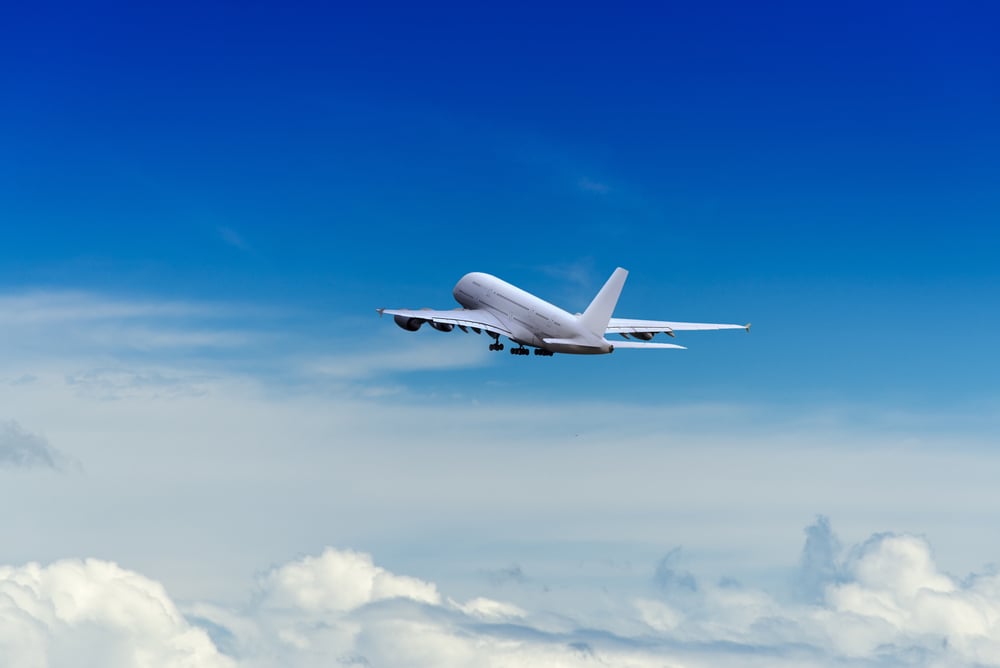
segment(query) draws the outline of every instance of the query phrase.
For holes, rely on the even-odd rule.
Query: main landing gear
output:
[[[510,355],[521,356],[526,356],[531,354],[532,350],[521,344],[516,347],[510,349]],[[489,344],[489,351],[503,351],[505,347],[504,344],[499,341],[499,337],[495,337],[495,341]],[[534,348],[533,353],[536,356],[552,356],[553,352],[540,348]]]
[[[527,348],[523,346],[519,346],[518,348],[513,348],[509,351],[512,355],[525,356],[529,355],[531,351]],[[551,356],[554,354],[550,351],[539,348],[534,348],[532,353],[536,356]]]

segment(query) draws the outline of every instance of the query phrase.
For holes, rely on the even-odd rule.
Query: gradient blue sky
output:
[[[708,398],[718,393],[938,402],[973,397],[995,389],[996,357],[988,354],[996,313],[1000,160],[1000,60],[988,5],[879,4],[641,5],[621,12],[599,7],[347,7],[326,5],[139,8],[113,5],[12,7],[4,20],[3,70],[0,280],[9,287],[61,287],[276,304],[309,312],[301,326],[337,345],[369,333],[335,326],[339,318],[366,317],[375,306],[450,305],[450,286],[467,270],[491,271],[570,308],[581,308],[615,265],[633,271],[619,310],[625,316],[755,321],[753,340],[685,339],[699,351],[643,360],[579,361],[567,384],[556,377],[545,383],[571,393],[584,373],[618,384],[628,377],[642,391],[661,386],[661,374],[680,374],[687,391]]]
[[[369,550],[391,568],[474,594],[484,574],[523,566],[529,581],[617,582],[621,562],[638,585],[660,557],[682,544],[691,569],[773,583],[793,577],[803,526],[827,513],[852,544],[885,529],[929,536],[944,569],[963,573],[1000,558],[995,494],[1000,358],[996,353],[1000,280],[1000,11],[990,3],[645,3],[628,6],[364,6],[247,4],[49,3],[7,7],[0,25],[0,258],[0,464],[11,464],[8,503],[27,503],[2,564],[93,555],[147,573],[183,600],[234,597],[255,570],[331,545]],[[631,270],[616,314],[625,317],[754,323],[753,333],[689,333],[677,339],[690,350],[543,359],[490,355],[485,338],[424,330],[412,335],[375,316],[376,306],[450,308],[452,285],[467,271],[491,272],[570,310],[581,310],[617,265]],[[559,571],[564,563],[599,564],[592,579]],[[148,531],[148,549],[125,539]]]

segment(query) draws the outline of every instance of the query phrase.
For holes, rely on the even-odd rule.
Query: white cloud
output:
[[[391,572],[375,564],[370,554],[331,548],[277,567],[262,575],[245,605],[232,607],[196,602],[185,606],[185,617],[157,582],[103,560],[65,560],[46,566],[0,567],[0,653],[17,665],[183,666],[190,668],[335,665],[433,667],[563,666],[571,668],[599,665],[641,668],[669,666],[1000,666],[1000,576],[985,573],[960,581],[940,571],[924,538],[883,532],[853,548],[839,564],[839,581],[828,586],[823,600],[812,605],[732,583],[709,584],[678,598],[652,586],[644,595],[608,590],[605,606],[615,610],[614,620],[566,604],[562,598],[537,599],[528,607],[477,595],[464,602],[440,595],[436,584]]]
[[[96,560],[64,560],[44,567],[33,563],[18,567],[0,567],[0,655],[5,665],[29,668],[53,668],[97,665],[107,668],[227,668],[236,664],[220,653],[203,630],[191,625],[178,610],[160,584],[108,562]]]
[[[314,613],[348,611],[374,601],[395,598],[404,598],[437,605],[441,599],[434,585],[413,578],[397,576],[374,565],[370,555],[355,552],[327,549],[319,557],[306,557],[299,561],[288,564],[269,573],[263,583],[265,605],[281,608],[294,608]]]
[[[493,621],[516,620],[523,618],[528,614],[518,606],[482,597],[477,597],[464,604],[459,603],[449,599],[449,603],[467,615]]]
[[[1000,577],[995,573],[972,576],[964,583],[940,571],[935,563],[926,540],[911,535],[879,534],[855,549],[845,565],[847,582],[832,585],[827,589],[826,602],[838,616],[864,618],[872,621],[881,633],[859,639],[852,636],[847,628],[841,628],[837,643],[851,653],[869,654],[886,644],[917,647],[928,652],[954,655],[969,664],[1000,665]]]

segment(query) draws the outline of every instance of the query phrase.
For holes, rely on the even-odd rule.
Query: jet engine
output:
[[[432,321],[429,321],[430,326],[435,329],[439,331],[445,332],[449,332],[454,329],[454,325],[449,323],[440,323]]]
[[[634,338],[646,341],[652,340],[654,338],[655,332],[634,332],[629,334]]]
[[[399,315],[395,315],[394,318],[395,323],[400,327],[408,331],[414,332],[418,330],[426,321],[422,319]]]

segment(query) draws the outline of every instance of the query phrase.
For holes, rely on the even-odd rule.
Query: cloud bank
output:
[[[498,667],[514,665],[532,667],[795,666],[1000,665],[1000,575],[991,572],[958,579],[937,568],[928,541],[915,535],[880,533],[834,557],[816,560],[817,541],[836,546],[827,521],[821,517],[809,530],[800,568],[822,593],[817,601],[806,600],[814,591],[786,597],[727,581],[705,584],[673,568],[673,555],[650,567],[650,587],[641,595],[622,593],[613,604],[622,614],[610,625],[557,597],[535,600],[530,606],[478,596],[460,602],[440,592],[434,583],[387,571],[365,553],[331,548],[276,567],[261,575],[243,606],[227,607],[200,601],[179,607],[156,581],[103,560],[73,560],[0,568],[0,654],[17,666],[76,666],[82,661],[103,666],[183,666],[189,668],[288,666]],[[517,585],[504,591],[518,596]]]

